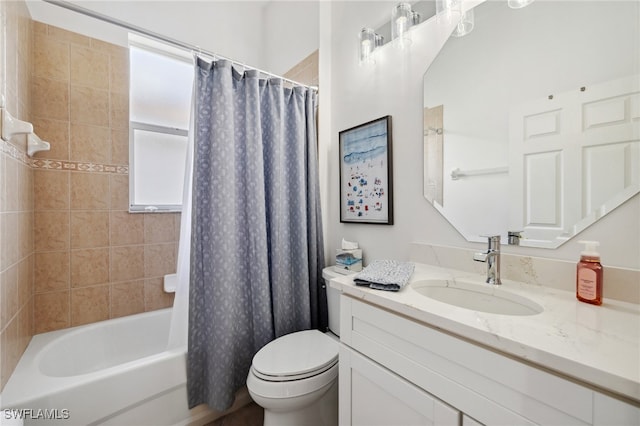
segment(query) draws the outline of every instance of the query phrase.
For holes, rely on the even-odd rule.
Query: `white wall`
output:
[[[265,58],[265,69],[279,75],[284,74],[303,59],[319,48],[319,3],[315,1],[271,1],[264,8],[264,17],[263,38]]]
[[[332,3],[320,14],[329,13],[331,23],[320,27],[321,53],[320,88],[331,91],[324,99],[330,102],[330,131],[321,133],[321,159],[324,154],[328,162],[323,163],[325,192],[324,207],[328,219],[325,237],[328,260],[332,259],[335,247],[339,247],[341,238],[358,241],[364,250],[365,263],[377,258],[408,259],[409,242],[415,241],[462,247],[484,248],[482,244],[466,242],[458,233],[423,197],[422,178],[423,163],[422,128],[423,74],[435,56],[445,37],[432,20],[414,29],[413,43],[406,54],[386,45],[379,52],[375,67],[364,68],[359,66],[357,60],[357,34],[363,26],[375,25],[388,15],[393,2],[355,2],[341,1]],[[393,116],[393,148],[395,225],[339,224],[338,131],[388,114]],[[580,248],[576,240],[587,239],[600,240],[603,264],[640,269],[640,196],[635,197],[566,244],[555,250],[505,246],[503,250],[510,253],[577,261]],[[322,77],[330,73],[329,88]],[[330,60],[322,59],[328,55]]]

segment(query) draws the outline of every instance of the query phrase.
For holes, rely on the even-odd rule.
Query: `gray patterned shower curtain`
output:
[[[315,118],[317,95],[314,90],[302,87],[286,88],[280,79],[261,79],[256,71],[237,72],[229,61],[219,60],[211,63],[196,59],[194,145],[187,371],[189,407],[204,403],[217,410],[224,410],[233,403],[234,393],[245,384],[253,355],[268,342],[284,334],[305,329],[326,327],[326,294],[322,287],[323,245],[319,190]]]

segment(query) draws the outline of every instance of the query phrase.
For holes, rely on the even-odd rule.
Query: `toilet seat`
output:
[[[252,398],[257,402],[257,397],[269,400],[292,400],[320,392],[329,388],[337,381],[339,365],[336,363],[327,370],[314,376],[302,380],[282,381],[269,381],[261,379],[255,375],[255,371],[251,369],[247,378],[247,387]],[[264,407],[260,402],[259,404]]]
[[[251,368],[252,373],[260,379],[271,382],[286,382],[304,379],[318,375],[332,368],[338,361],[338,343],[318,330],[306,330],[286,335],[272,341],[259,350],[254,357]]]

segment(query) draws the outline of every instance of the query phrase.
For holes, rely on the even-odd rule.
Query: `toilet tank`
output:
[[[326,289],[327,293],[328,315],[329,330],[339,337],[340,334],[340,290],[330,287],[330,280],[344,275],[334,271],[333,266],[323,268],[323,277],[325,281]]]

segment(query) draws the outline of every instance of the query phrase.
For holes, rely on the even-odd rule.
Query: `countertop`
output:
[[[499,289],[525,297],[543,307],[543,312],[534,315],[516,316],[485,313],[462,308],[435,300],[420,294],[412,288],[411,283],[428,279],[439,279],[472,281],[484,284],[485,276],[416,263],[415,270],[408,285],[398,292],[375,290],[353,284],[353,275],[340,276],[331,280],[331,286],[350,296],[478,343],[487,347],[559,373],[640,403],[640,305],[605,299],[602,305],[596,306],[577,301],[574,293],[540,286],[534,286],[504,279]]]

